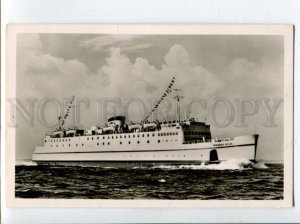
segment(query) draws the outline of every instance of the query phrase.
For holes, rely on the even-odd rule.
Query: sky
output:
[[[182,108],[190,102],[194,101],[188,113],[190,117],[207,117],[207,122],[211,124],[211,131],[213,136],[220,137],[234,136],[257,133],[260,135],[257,155],[258,159],[275,160],[283,160],[283,103],[280,104],[274,114],[274,121],[275,127],[267,127],[267,116],[263,100],[268,100],[271,108],[275,99],[283,99],[283,82],[284,78],[283,65],[283,36],[227,35],[108,35],[86,34],[18,34],[17,43],[17,71],[16,82],[17,88],[16,95],[22,110],[18,109],[16,116],[16,159],[29,159],[36,146],[43,144],[44,135],[53,131],[55,127],[44,126],[43,120],[53,124],[57,118],[57,110],[54,103],[44,103],[49,99],[54,99],[61,103],[73,95],[78,99],[86,99],[90,103],[80,108],[80,127],[88,129],[92,126],[104,124],[99,114],[103,108],[99,105],[98,99],[119,99],[121,103],[118,107],[115,103],[106,108],[110,113],[118,115],[124,113],[124,105],[132,99],[137,98],[146,105],[153,99],[159,99],[164,92],[173,76],[175,76],[175,87],[181,89],[180,94],[185,97],[182,103]],[[251,99],[251,102],[257,102],[255,111],[244,119],[248,127],[240,127],[239,120],[240,99]],[[128,108],[128,121],[138,122],[144,115],[140,113],[139,105],[132,103]],[[30,99],[34,99],[35,103],[32,108],[33,124],[29,124],[27,118],[23,116],[25,111],[30,112]],[[223,103],[213,104],[221,97],[232,105],[230,112],[227,105]],[[223,126],[216,124],[224,122],[229,113],[232,121]],[[169,118],[174,119],[174,103],[169,111]],[[245,110],[251,113],[251,104],[245,103]],[[167,103],[159,107],[158,111],[163,112]],[[170,94],[167,99],[170,104],[174,95]],[[206,107],[200,104],[200,100],[206,101]],[[211,118],[212,110],[215,117]]]

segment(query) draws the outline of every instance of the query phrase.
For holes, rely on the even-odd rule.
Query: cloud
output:
[[[94,51],[100,51],[105,50],[103,51],[110,52],[110,47],[119,47],[122,51],[123,52],[132,52],[139,51],[145,49],[146,49],[152,46],[152,44],[148,43],[134,43],[136,42],[133,42],[142,37],[139,35],[103,35],[94,38],[82,41],[81,42],[79,46]]]
[[[115,44],[118,44],[125,41],[130,41],[139,37],[138,35],[103,35],[90,39],[82,41],[79,46],[85,48],[90,49],[94,51],[99,51],[111,46]]]

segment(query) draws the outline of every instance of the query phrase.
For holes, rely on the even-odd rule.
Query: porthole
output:
[[[44,141],[47,142],[47,140]]]
[[[109,139],[110,139],[109,135],[108,138]]]
[[[153,132],[152,136],[155,137],[155,134]]]
[[[151,141],[147,140],[147,144],[148,143]]]
[[[84,146],[84,144],[81,145]]]
[[[116,136],[116,139],[118,139],[118,136]]]
[[[147,134],[147,137],[149,137],[149,134]]]
[[[108,142],[108,145],[110,145],[110,142]]]
[[[158,140],[158,143],[160,143],[160,140]]]
[[[104,145],[105,145],[104,141],[103,144]]]
[[[86,139],[89,140],[89,138]]]
[[[90,139],[93,140],[93,137]]]
[[[142,134],[142,137],[144,137],[144,134]]]
[[[76,148],[78,145],[79,144],[76,144]]]
[[[112,139],[114,139],[114,136],[112,136]]]
[[[99,140],[99,137],[97,137],[97,140]]]
[[[139,137],[139,135],[136,136]]]
[[[130,140],[128,143],[129,144],[131,144]]]
[[[69,143],[69,148],[71,146]]]
[[[130,135],[128,135],[128,138],[130,138]]]
[[[99,143],[96,144],[99,145]]]
[[[122,136],[119,137],[122,138]]]
[[[103,136],[103,139],[105,139],[105,136]]]
[[[138,144],[141,142],[137,141],[137,145]]]
[[[119,143],[122,144],[122,142]]]
[[[135,138],[135,135],[133,135],[133,138]]]

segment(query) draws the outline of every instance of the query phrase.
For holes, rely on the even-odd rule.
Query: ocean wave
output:
[[[170,169],[174,170],[178,169],[182,169],[203,170],[242,170],[255,168],[256,169],[267,169],[268,167],[262,162],[257,163],[257,164],[250,161],[250,160],[241,158],[243,159],[233,159],[225,161],[223,161],[217,164],[207,164],[203,163],[199,165],[163,165],[152,167],[155,169]]]
[[[21,160],[17,161],[16,161],[15,165],[18,166],[37,166],[38,164],[32,161],[27,161],[29,160],[24,161]]]

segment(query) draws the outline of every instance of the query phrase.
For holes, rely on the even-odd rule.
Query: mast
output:
[[[171,89],[176,92],[176,94],[173,98],[175,99],[176,104],[175,109],[176,119],[180,124],[181,119],[180,114],[181,110],[180,105],[181,107],[180,102],[180,100],[184,98],[181,94],[180,96],[178,92],[183,90],[179,89]]]

